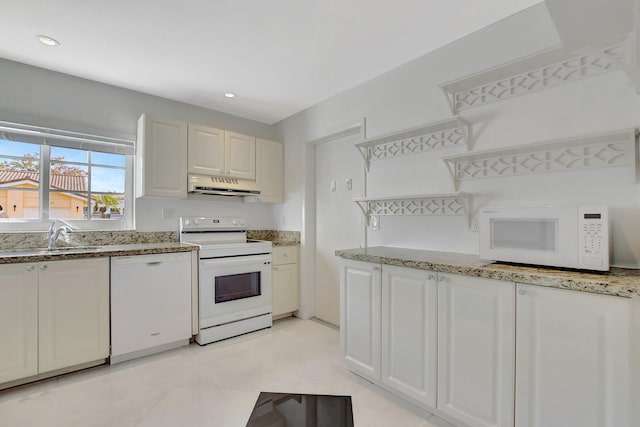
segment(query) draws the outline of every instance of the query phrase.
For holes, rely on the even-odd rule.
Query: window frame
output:
[[[135,208],[134,203],[135,141],[43,128],[0,121],[0,139],[5,140],[39,145],[40,154],[39,163],[39,174],[40,180],[38,189],[14,189],[6,188],[7,191],[21,191],[38,192],[38,218],[18,218],[0,221],[0,231],[41,231],[47,229],[52,221],[64,223],[77,230],[135,230]],[[51,193],[64,193],[50,188],[51,176],[51,147],[69,148],[87,152],[87,164],[71,161],[62,161],[63,164],[87,165],[87,216],[81,219],[51,218]],[[115,194],[110,192],[91,191],[91,166],[124,170],[125,175],[124,190],[124,211],[121,219],[96,219],[91,217],[90,194]],[[91,158],[91,152],[100,152],[123,155],[125,159],[125,166],[93,165]],[[9,155],[2,155],[3,158],[23,158]]]

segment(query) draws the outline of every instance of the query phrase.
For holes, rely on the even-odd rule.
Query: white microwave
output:
[[[610,264],[610,242],[608,212],[607,207],[584,207],[576,208],[544,207],[542,208],[486,208],[481,210],[479,228],[479,255],[481,259],[508,262],[602,271],[608,271]]]

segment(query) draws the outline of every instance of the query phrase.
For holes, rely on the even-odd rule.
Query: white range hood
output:
[[[244,196],[259,195],[260,191],[255,181],[243,179],[226,177],[188,174],[188,192],[193,193],[214,195],[235,196]]]

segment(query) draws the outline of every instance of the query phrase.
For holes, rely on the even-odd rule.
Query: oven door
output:
[[[272,275],[271,254],[240,256],[200,260],[199,281],[199,313],[201,329],[270,313],[272,304],[271,275]]]

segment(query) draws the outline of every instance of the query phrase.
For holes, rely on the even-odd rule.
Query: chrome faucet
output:
[[[73,232],[70,227],[64,226],[56,227],[56,221],[52,221],[51,225],[48,232],[48,249],[50,250],[56,248],[57,241],[59,237],[62,232],[69,233]]]

